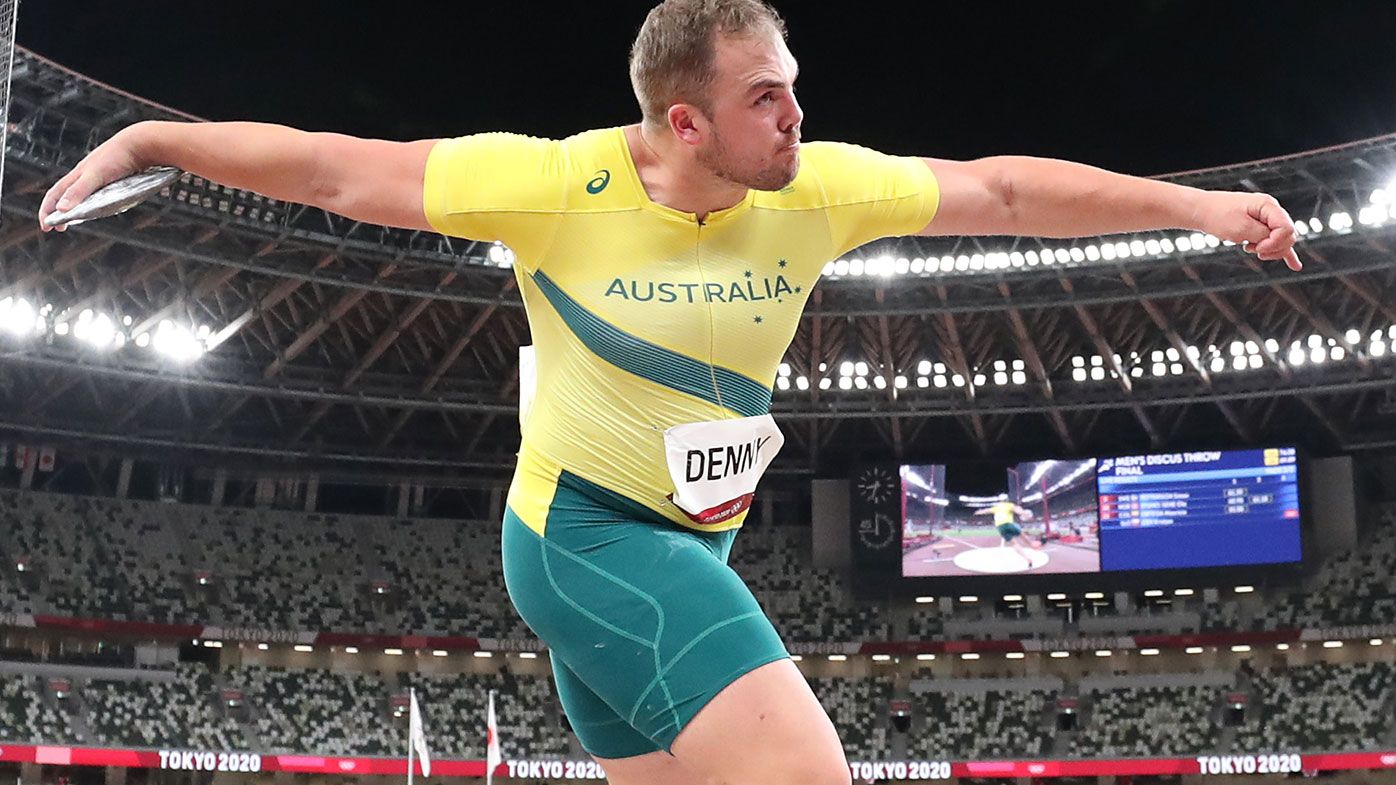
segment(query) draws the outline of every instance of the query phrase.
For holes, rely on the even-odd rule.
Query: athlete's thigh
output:
[[[801,673],[789,659],[770,663],[751,671],[730,684],[697,713],[676,738],[670,750],[683,765],[702,777],[734,785],[761,784],[778,785],[848,785],[852,778],[837,731]]]
[[[553,652],[551,660],[558,696],[573,732],[585,750],[599,761],[645,757],[660,750],[659,745],[640,733],[613,709]]]
[[[574,675],[621,719],[661,749],[668,749],[675,736],[709,700],[734,680],[753,669],[789,657],[769,621],[741,579],[719,559],[716,544],[707,537],[595,510],[560,491],[552,507],[545,537],[506,517],[504,543],[506,584],[521,616]],[[587,749],[604,757],[604,750]]]

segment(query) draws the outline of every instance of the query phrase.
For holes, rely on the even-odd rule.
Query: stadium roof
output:
[[[777,472],[829,471],[857,457],[1030,456],[1292,441],[1324,451],[1396,446],[1396,296],[1396,135],[1285,157],[1169,176],[1198,187],[1272,192],[1304,225],[1301,274],[1263,265],[1215,239],[1176,231],[1073,241],[1000,238],[882,240],[835,263],[812,297],[777,381],[774,409],[789,438]],[[517,348],[529,335],[505,247],[374,226],[188,178],[169,194],[120,217],[42,236],[34,221],[38,200],[50,183],[100,141],[139,119],[195,119],[99,84],[23,50],[16,58],[0,239],[1,398],[0,434],[210,461],[234,460],[503,475],[517,447]]]

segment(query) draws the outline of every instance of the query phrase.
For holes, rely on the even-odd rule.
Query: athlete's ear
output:
[[[692,146],[697,146],[702,142],[707,133],[707,123],[706,119],[697,108],[691,105],[679,103],[671,106],[668,111],[667,118],[671,130],[680,141]]]

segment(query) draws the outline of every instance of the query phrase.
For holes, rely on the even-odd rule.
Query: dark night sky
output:
[[[1137,174],[1154,174],[1293,152],[1396,131],[1396,5],[1392,0],[1260,0],[1114,0],[1110,2],[1013,2],[984,0],[842,3],[777,0],[803,71],[796,91],[806,112],[804,138],[849,140],[896,153],[962,158],[1011,152],[1069,158]],[[485,130],[511,130],[552,137],[637,118],[625,70],[627,48],[650,3],[645,0],[594,0],[590,2],[328,2],[324,0],[25,0],[20,7],[19,44],[109,84],[212,120],[247,119],[393,139],[456,135]]]

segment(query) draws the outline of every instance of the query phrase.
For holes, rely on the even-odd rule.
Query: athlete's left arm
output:
[[[1052,237],[1079,237],[1174,228],[1203,232],[1234,242],[1262,260],[1283,260],[1291,270],[1302,268],[1294,247],[1296,235],[1292,219],[1274,197],[1259,193],[1210,191],[1114,173],[1086,165],[1059,160],[1016,156],[1002,156],[963,161],[923,158],[936,176],[940,191],[939,208],[930,223],[918,234],[925,236],[970,235],[1002,235]]]

